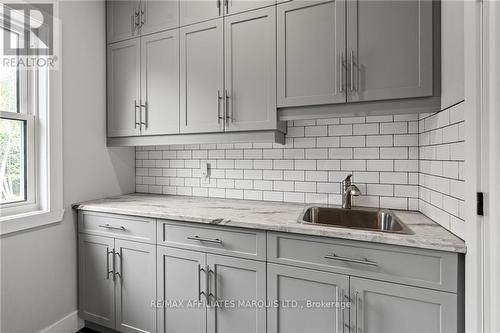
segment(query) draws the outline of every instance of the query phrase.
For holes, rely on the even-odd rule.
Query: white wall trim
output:
[[[498,222],[500,218],[500,208],[497,204],[500,200],[500,176],[497,172],[500,168],[500,148],[498,144],[500,137],[499,129],[500,125],[500,40],[500,2],[493,0],[484,2],[483,9],[484,20],[483,29],[484,37],[483,76],[484,92],[483,97],[484,109],[483,130],[482,134],[484,155],[483,162],[485,201],[484,232],[484,287],[485,291],[484,310],[484,332],[500,332],[500,319],[498,315],[500,308],[500,287],[498,283],[500,276],[500,264],[499,260],[500,246],[498,240],[500,236],[500,226]]]
[[[78,311],[73,311],[58,321],[46,328],[40,331],[40,333],[74,333],[78,331],[84,327],[84,321],[78,317]]]
[[[476,192],[483,190],[482,174],[481,170],[483,157],[481,137],[482,102],[481,98],[482,90],[482,2],[474,0],[464,0],[464,49],[465,115],[465,189],[465,209],[466,213],[463,233],[468,249],[465,259],[465,331],[469,333],[478,332],[484,332],[483,314],[484,310],[484,294],[483,283],[484,271],[482,247],[483,243],[483,223],[482,218],[476,214]]]

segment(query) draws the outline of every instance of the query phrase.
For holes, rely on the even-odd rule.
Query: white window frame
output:
[[[11,233],[55,223],[61,222],[64,212],[63,206],[62,165],[62,99],[61,70],[50,70],[44,66],[34,70],[22,70],[23,84],[27,90],[27,100],[23,100],[23,94],[19,94],[20,113],[2,112],[1,116],[10,119],[24,120],[26,125],[26,152],[27,156],[26,189],[26,201],[0,205],[0,236]],[[22,36],[24,26],[11,20],[10,25],[12,30]],[[57,5],[54,1],[54,18],[58,18]],[[4,25],[0,17],[0,25]]]

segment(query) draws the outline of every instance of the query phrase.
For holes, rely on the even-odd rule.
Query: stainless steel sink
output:
[[[308,224],[317,225],[369,230],[392,233],[409,234],[413,234],[413,232],[389,210],[381,210],[365,208],[357,208],[349,209],[326,207],[309,207],[303,214],[300,222]]]

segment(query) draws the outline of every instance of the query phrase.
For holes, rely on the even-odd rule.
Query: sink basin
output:
[[[304,213],[300,222],[307,224],[327,226],[348,228],[368,230],[391,233],[410,234],[414,233],[389,210],[363,209],[358,208],[348,209],[325,207],[309,207]]]

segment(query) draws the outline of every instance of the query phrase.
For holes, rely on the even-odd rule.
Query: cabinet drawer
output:
[[[248,229],[220,227],[220,226],[203,226],[192,223],[171,221],[159,221],[157,241],[158,245],[162,245],[206,252],[260,260],[266,260],[266,239],[265,232]]]
[[[85,211],[79,213],[78,228],[79,232],[98,235],[105,236],[154,244],[156,239],[156,220],[154,219],[126,216]]]
[[[457,286],[458,266],[460,261],[457,254],[452,253],[379,244],[355,241],[351,241],[269,232],[268,237],[268,261],[271,262],[334,272],[417,286],[452,292],[457,292]]]

